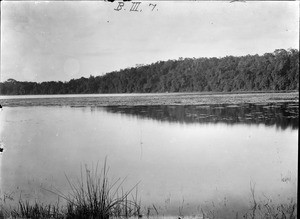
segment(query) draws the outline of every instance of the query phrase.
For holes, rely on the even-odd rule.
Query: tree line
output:
[[[108,73],[101,76],[91,76],[88,78],[82,77],[78,79],[73,79],[67,82],[55,81],[42,82],[42,83],[22,81],[23,82],[10,79],[0,84],[0,91],[1,95],[22,95],[45,94],[78,94],[101,93],[142,93],[165,92],[194,92],[209,91],[220,92],[243,91],[270,91],[299,90],[299,51],[295,49],[278,49],[271,53],[266,53],[263,55],[249,55],[236,57],[232,56],[228,56],[221,58],[180,58],[177,60],[159,61],[149,65],[138,65],[134,67]]]

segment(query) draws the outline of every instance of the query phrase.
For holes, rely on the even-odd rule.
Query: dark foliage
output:
[[[38,83],[34,82],[20,82],[12,79],[0,84],[0,94],[5,95],[49,94],[76,94],[99,93],[140,93],[163,92],[190,92],[213,91],[223,92],[238,91],[268,91],[299,90],[299,51],[295,49],[284,50],[279,48],[272,53],[267,53],[261,56],[257,55],[250,55],[239,57],[228,56],[221,58],[190,58],[175,60],[161,61],[151,64],[112,72],[105,75],[96,77],[92,76],[88,78],[73,79],[68,82],[54,82],[54,81]]]

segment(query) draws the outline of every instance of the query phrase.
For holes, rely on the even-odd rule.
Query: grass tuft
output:
[[[137,184],[128,191],[124,192],[121,187],[126,178],[122,180],[119,179],[111,183],[108,181],[108,173],[109,169],[107,166],[107,159],[105,159],[104,166],[99,175],[98,172],[98,163],[94,173],[89,170],[86,165],[84,171],[81,170],[81,178],[75,183],[71,182],[71,181],[66,174],[66,178],[71,189],[70,193],[68,196],[59,192],[53,192],[67,201],[67,205],[65,214],[65,218],[92,218],[107,219],[112,216],[119,217],[127,217],[139,215],[140,206],[137,201],[137,198],[129,199],[129,196],[134,189],[137,191]]]
[[[34,219],[45,218],[64,218],[58,205],[44,205],[36,202],[32,205],[29,201],[23,201],[21,198],[18,205],[18,208],[13,210],[9,213],[12,218],[30,218]]]

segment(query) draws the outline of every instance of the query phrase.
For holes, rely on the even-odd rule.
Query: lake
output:
[[[16,104],[11,104],[5,97],[1,98],[6,104],[0,112],[0,141],[4,151],[0,156],[1,195],[6,194],[12,202],[20,197],[41,202],[56,202],[57,196],[42,188],[52,190],[57,189],[65,194],[71,190],[65,175],[74,182],[80,177],[81,169],[87,165],[91,170],[96,168],[98,162],[101,168],[106,156],[109,167],[109,178],[113,181],[119,178],[126,179],[123,185],[124,189],[129,189],[139,182],[138,195],[144,208],[155,206],[161,215],[198,215],[201,209],[214,209],[222,211],[229,215],[233,212],[249,210],[252,199],[251,190],[255,186],[256,199],[282,203],[286,203],[297,199],[297,171],[299,102],[290,102],[183,105],[151,105],[93,106],[88,96],[75,96],[77,97],[48,98],[45,105],[43,97],[33,99],[24,97]],[[59,104],[66,99],[69,104]],[[93,96],[91,101],[97,101],[97,97]],[[18,99],[10,99],[15,103]]]

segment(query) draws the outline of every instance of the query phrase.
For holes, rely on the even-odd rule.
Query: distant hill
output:
[[[134,67],[112,72],[102,76],[74,79],[67,82],[54,81],[38,83],[34,82],[20,82],[12,79],[0,84],[0,95],[7,95],[46,94],[76,94],[99,93],[141,93],[164,92],[191,92],[212,91],[219,92],[242,91],[268,91],[299,90],[299,51],[295,49],[284,50],[279,48],[272,53],[267,53],[261,56],[257,55],[249,55],[237,57],[232,56],[228,56],[221,58],[188,58],[176,60],[161,61],[148,65],[141,65]]]

